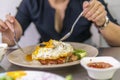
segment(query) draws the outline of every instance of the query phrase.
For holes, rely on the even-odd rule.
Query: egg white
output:
[[[51,48],[47,47],[43,47],[39,48],[40,49],[36,52],[38,53],[33,53],[32,55],[32,59],[44,59],[42,60],[49,59],[57,59],[61,57],[65,57],[72,53],[73,51],[73,47],[68,43],[63,42],[54,40],[52,40],[52,45],[55,46]],[[36,55],[35,56],[35,54],[36,54]]]

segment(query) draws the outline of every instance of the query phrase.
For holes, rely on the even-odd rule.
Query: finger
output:
[[[91,17],[91,19],[94,19],[101,14],[101,13],[106,12],[103,6],[99,6],[101,7],[95,12],[94,13]]]
[[[6,30],[4,29],[3,29],[0,25],[0,32],[2,32]]]
[[[102,13],[100,11],[96,11],[91,17],[85,17],[89,20],[93,20]]]
[[[8,29],[7,25],[0,19],[0,25],[1,29],[5,29],[4,30]]]
[[[105,17],[107,13],[106,12],[102,12],[99,16],[96,17],[93,21],[99,26],[103,25],[105,21]]]
[[[84,1],[83,5],[83,9],[84,9],[89,6],[89,2],[88,1]]]
[[[87,1],[86,0],[83,4],[83,17],[85,15],[87,11],[89,6],[89,2]]]
[[[15,19],[14,17],[9,14],[6,15],[7,20],[9,20],[9,22],[14,23]]]
[[[98,11],[98,9],[101,4],[102,3],[98,2],[89,10],[89,12],[84,16],[88,18],[92,16],[96,11],[97,9]]]
[[[92,8],[92,6],[93,8],[96,2],[96,0],[92,0],[90,1],[88,2],[90,3],[85,3],[88,5],[84,7],[83,16],[87,14],[85,13],[88,13]]]
[[[10,23],[7,19],[5,22],[11,31],[14,32],[14,28],[12,23]]]

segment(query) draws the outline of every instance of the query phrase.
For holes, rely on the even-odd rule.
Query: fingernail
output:
[[[88,1],[84,1],[83,4],[83,9],[87,7],[88,3]]]

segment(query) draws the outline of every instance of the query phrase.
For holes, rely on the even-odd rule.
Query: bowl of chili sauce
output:
[[[116,59],[112,57],[108,56],[103,56],[99,57],[86,57],[82,59],[81,58],[80,64],[85,68],[88,73],[89,77],[90,77],[94,79],[111,79],[116,71],[116,70],[120,68],[120,62]]]

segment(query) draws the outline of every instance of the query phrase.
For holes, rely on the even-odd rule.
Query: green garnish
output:
[[[74,52],[74,56],[75,54],[78,58],[79,59],[80,59],[86,56],[87,54],[87,52],[85,50],[81,49],[75,49]]]
[[[72,75],[67,75],[65,78],[65,80],[73,80]]]
[[[0,76],[0,80],[14,80],[12,77],[8,76],[2,76],[1,78]]]

